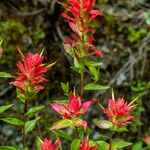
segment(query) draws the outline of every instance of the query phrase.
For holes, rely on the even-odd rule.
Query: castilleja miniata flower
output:
[[[82,114],[87,113],[85,112],[89,109],[90,105],[96,101],[97,100],[93,99],[89,101],[81,103],[81,98],[77,95],[76,97],[73,92],[71,92],[69,100],[69,105],[57,103],[52,103],[51,106],[54,110],[60,114],[64,119],[71,119],[69,120],[80,117]],[[87,125],[86,121],[82,121],[81,124],[77,124],[79,123],[75,124],[75,126],[79,126],[82,125],[84,128],[85,130]]]
[[[71,28],[74,33],[74,39],[67,38],[66,41],[67,42],[71,44],[64,44],[64,48],[66,52],[70,54],[72,57],[76,57],[77,60],[81,60],[79,59],[81,58],[95,54],[96,54],[100,57],[102,57],[103,56],[101,51],[99,50],[92,44],[95,40],[93,36],[93,34],[95,31],[96,30],[92,29],[89,28],[90,22],[98,16],[102,15],[102,12],[98,10],[92,10],[93,5],[94,7],[95,1],[96,0],[66,0],[66,4],[62,4],[62,6],[66,9],[68,13],[63,12],[62,15],[62,16],[68,20],[70,28]]]
[[[56,143],[52,143],[52,141],[47,139],[46,137],[41,145],[41,150],[58,150],[59,149],[61,145],[61,141],[57,140],[57,141],[54,142]]]
[[[17,80],[15,81],[10,83],[10,84],[20,88],[22,92],[36,92],[43,89],[44,87],[38,84],[42,83],[40,82],[44,82],[48,81],[48,80],[44,78],[44,73],[48,70],[49,66],[46,66],[43,64],[42,63],[44,57],[41,55],[37,53],[35,54],[28,53],[28,56],[26,57],[25,58],[22,54],[22,63],[20,60],[17,64],[18,69],[19,67],[19,72],[15,79]]]
[[[97,146],[89,146],[88,140],[86,136],[83,140],[82,144],[80,144],[80,150],[97,150]]]
[[[115,125],[123,126],[124,125],[132,123],[128,121],[134,117],[135,116],[132,116],[130,112],[131,110],[134,106],[130,104],[132,103],[132,102],[128,104],[123,98],[118,98],[117,100],[113,99],[109,99],[108,102],[108,108],[104,110],[105,113],[112,123]]]

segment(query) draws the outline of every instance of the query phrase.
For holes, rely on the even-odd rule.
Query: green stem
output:
[[[84,71],[82,71],[80,75],[81,75],[80,78],[80,96],[82,99],[83,94],[83,90],[84,78]]]
[[[27,120],[27,116],[25,115],[28,109],[28,105],[27,100],[25,100],[24,109],[24,124]],[[26,137],[24,128],[25,124],[23,127],[23,145],[25,149],[26,143]]]
[[[78,133],[77,127],[75,125],[75,130],[76,136],[79,140],[80,139]]]

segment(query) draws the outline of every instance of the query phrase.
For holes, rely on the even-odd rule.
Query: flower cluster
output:
[[[61,145],[61,141],[57,140],[59,141],[55,141],[55,143],[52,143],[52,141],[47,139],[46,137],[41,145],[41,150],[58,150],[59,149]]]
[[[71,92],[69,100],[69,105],[57,103],[52,103],[51,106],[55,111],[59,113],[62,117],[66,119],[71,119],[69,120],[80,117],[83,114],[87,111],[91,104],[95,102],[97,100],[93,99],[92,100],[85,102],[81,103],[81,98],[77,95],[76,97],[73,92]],[[85,129],[86,129],[87,123],[86,121],[82,121],[81,123],[84,128]],[[75,126],[79,126],[81,124],[76,123],[78,124],[75,124]]]
[[[86,136],[83,140],[82,144],[80,144],[80,150],[97,150],[97,146],[89,146],[88,140]]]
[[[103,56],[101,51],[98,49],[92,44],[95,40],[93,36],[95,30],[89,28],[91,21],[97,17],[98,16],[102,15],[102,12],[98,10],[92,10],[93,5],[94,7],[95,1],[96,0],[67,0],[67,3],[61,5],[69,12],[67,13],[63,12],[62,15],[64,18],[68,19],[69,25],[72,30],[74,33],[74,39],[68,38],[65,41],[71,44],[64,44],[64,48],[66,52],[68,52],[71,56],[77,58],[75,59],[80,60],[81,58],[89,56],[93,54],[97,54],[100,58],[101,57]]]
[[[104,110],[105,113],[112,123],[116,125],[122,126],[128,124],[132,123],[128,121],[134,117],[135,116],[132,116],[130,112],[133,107],[132,105],[127,103],[123,98],[119,98],[116,100],[109,99],[108,102],[108,108]]]
[[[26,57],[23,56],[22,59],[22,63],[20,60],[17,64],[17,68],[18,67],[20,72],[19,72],[17,77],[16,75],[16,81],[10,83],[10,84],[20,88],[22,92],[28,93],[31,92],[36,92],[43,89],[44,87],[40,85],[39,84],[39,83],[47,81],[48,80],[44,78],[44,73],[48,70],[48,66],[44,66],[42,63],[44,57],[41,55],[37,53],[35,54],[28,53],[28,56]]]

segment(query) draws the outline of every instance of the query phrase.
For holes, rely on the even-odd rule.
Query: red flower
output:
[[[125,101],[124,99],[118,98],[118,100],[115,100],[109,99],[108,104],[108,108],[103,111],[105,112],[107,116],[113,124],[121,126],[124,125],[129,124],[132,122],[127,122],[135,116],[132,116],[130,112],[133,107],[134,106],[132,106],[126,102]]]
[[[80,150],[97,150],[97,146],[89,146],[87,137],[85,137],[82,143],[81,145],[80,143]]]
[[[144,137],[144,142],[148,145],[150,145],[150,136],[149,136],[145,138]]]
[[[20,72],[19,71],[17,78],[16,76],[16,81],[10,83],[10,84],[20,88],[23,91],[29,92],[34,90],[39,91],[37,90],[42,90],[44,87],[40,85],[39,84],[39,83],[47,81],[48,80],[43,77],[45,72],[48,70],[48,66],[44,66],[42,63],[44,57],[43,56],[36,53],[37,54],[34,54],[28,53],[28,55],[25,59],[23,56],[22,61],[22,62],[20,61],[18,62],[17,67],[18,67]]]
[[[41,145],[41,150],[58,150],[59,149],[61,145],[61,141],[55,141],[54,145],[51,140],[49,140],[46,138],[45,138],[43,143]]]
[[[89,28],[90,22],[98,16],[102,15],[102,12],[98,10],[92,10],[93,5],[94,7],[95,1],[96,0],[66,0],[66,4],[62,4],[62,6],[70,13],[62,13],[62,16],[68,20],[70,28],[71,28],[74,33],[74,38],[76,39],[72,41],[75,41],[70,43],[73,49],[75,55],[72,57],[76,57],[77,60],[79,60],[79,58],[83,58],[85,56],[91,56],[88,54],[96,54],[100,57],[102,57],[102,52],[96,52],[93,44],[91,43],[94,41],[94,37],[93,36],[94,30]],[[82,43],[83,46],[79,46],[82,45],[79,43]],[[66,52],[69,52],[69,50],[66,50]],[[94,53],[91,53],[91,51],[93,52],[94,50]],[[92,48],[92,50],[90,49],[88,48]],[[69,54],[70,56],[70,53]]]
[[[81,103],[81,98],[77,95],[76,97],[72,91],[69,99],[69,105],[56,103],[52,103],[51,106],[53,109],[61,115],[62,115],[63,118],[67,119],[71,119],[80,117],[82,114],[86,113],[86,112],[90,106],[90,105],[96,101],[95,99],[85,102]],[[85,129],[87,125],[86,121],[82,121],[82,125],[84,128]],[[80,124],[76,124],[76,126],[80,126]]]

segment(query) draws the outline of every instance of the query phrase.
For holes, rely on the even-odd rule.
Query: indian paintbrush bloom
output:
[[[78,118],[83,114],[85,114],[88,109],[89,109],[90,105],[96,101],[95,99],[90,100],[86,102],[81,103],[81,99],[78,94],[76,97],[73,92],[71,92],[69,100],[69,105],[57,103],[54,103],[50,104],[53,109],[57,112],[65,119],[72,120],[70,119]],[[80,126],[81,124],[84,128],[85,129],[86,129],[87,123],[87,122],[82,120],[80,123],[76,123],[75,126]]]
[[[144,137],[144,142],[148,145],[150,145],[150,136],[149,136],[145,138]]]
[[[91,21],[97,17],[98,16],[102,15],[102,12],[98,10],[93,10],[92,7],[94,6],[95,2],[95,0],[66,0],[66,4],[62,4],[62,6],[66,9],[68,13],[63,12],[62,15],[62,16],[68,20],[70,28],[71,28],[74,33],[74,39],[68,38],[65,41],[71,44],[64,44],[64,48],[67,53],[73,57],[77,57],[76,58],[78,61],[80,58],[89,56],[93,54],[97,54],[100,58],[101,57],[103,56],[101,51],[98,49],[92,44],[95,40],[93,36],[95,30],[89,28]]]
[[[52,141],[47,139],[46,137],[41,145],[41,150],[58,150],[59,149],[61,145],[61,141],[57,140],[57,141],[54,142],[56,143],[52,143]]]
[[[42,64],[42,62],[44,58],[43,56],[37,53],[35,54],[28,53],[28,56],[26,57],[22,56],[22,63],[20,60],[17,64],[18,69],[19,67],[19,71],[18,76],[15,77],[16,81],[10,83],[10,84],[15,86],[21,89],[22,92],[36,92],[43,89],[44,87],[40,85],[41,82],[45,82],[48,81],[48,80],[44,78],[44,74],[48,69],[49,67]]]
[[[117,100],[113,99],[109,99],[108,102],[108,108],[104,110],[105,113],[110,120],[114,125],[122,126],[128,124],[132,123],[128,121],[134,117],[135,116],[132,116],[130,112],[131,110],[134,106],[132,106],[130,102],[129,104],[122,98],[118,98]]]
[[[97,146],[93,145],[95,146],[89,146],[88,140],[86,136],[83,140],[82,144],[80,144],[80,150],[97,150]]]

